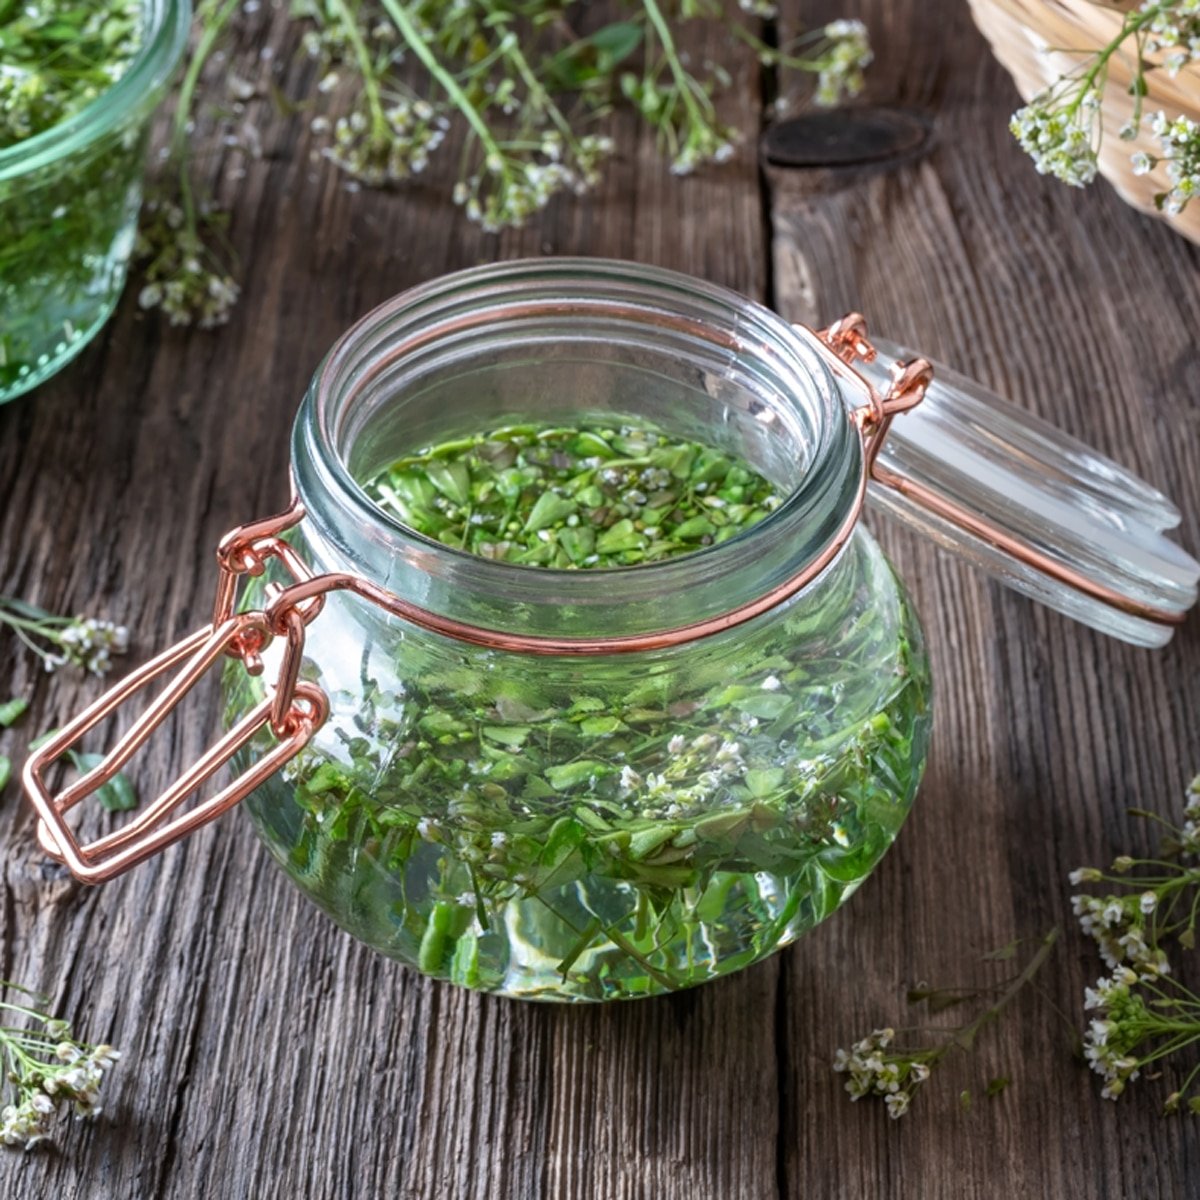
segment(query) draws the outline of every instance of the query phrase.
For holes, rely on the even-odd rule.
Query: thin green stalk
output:
[[[641,0],[644,9],[660,40],[665,58],[683,102],[693,120],[702,125],[707,122],[707,115],[698,104],[692,88],[692,81],[683,67],[670,27],[662,13],[656,0]]]
[[[514,66],[529,90],[531,96],[537,97],[537,102],[548,115],[563,135],[567,145],[573,147],[578,143],[569,123],[534,72],[521,48],[517,38],[501,34],[502,52]],[[489,15],[495,15],[498,11],[496,5],[489,0],[484,4]]]
[[[458,109],[479,139],[487,157],[505,163],[505,159],[485,120],[460,87],[455,79],[443,66],[429,48],[403,5],[396,0],[380,0],[383,6],[390,16],[410,49]],[[503,173],[508,174],[507,167]]]
[[[973,1022],[951,1039],[963,1049],[970,1049],[974,1039],[985,1026],[996,1019],[1007,1006],[1037,974],[1053,950],[1059,936],[1059,929],[1055,926],[1045,937],[1038,951],[1024,968],[1008,986],[994,1005]]]
[[[239,6],[239,0],[226,0],[218,7],[214,0],[211,4],[203,4],[196,13],[196,21],[203,31],[193,53],[180,86],[174,118],[171,148],[171,157],[175,159],[179,174],[180,196],[188,232],[198,241],[198,234],[194,195],[190,175],[190,166],[187,150],[187,127],[191,116],[195,92],[207,61],[225,27]],[[208,14],[211,7],[217,7],[216,15],[209,21]]]
[[[386,122],[379,83],[370,54],[357,23],[344,0],[330,0],[338,14],[342,28],[351,44],[357,63],[372,121],[374,133],[378,136],[386,132]]]

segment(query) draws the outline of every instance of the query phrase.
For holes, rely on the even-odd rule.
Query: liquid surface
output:
[[[662,654],[566,661],[490,652],[383,623],[364,629],[361,605],[333,594],[309,631],[306,673],[329,693],[334,711],[312,746],[247,802],[266,844],[295,881],[342,926],[379,950],[455,983],[525,998],[592,1000],[638,997],[687,987],[746,966],[781,947],[831,913],[877,864],[909,810],[926,752],[928,673],[919,630],[882,554],[862,532],[819,588],[742,629]],[[557,566],[563,532],[590,527],[586,491],[605,470],[672,470],[642,461],[660,452],[687,458],[689,480],[712,469],[711,489],[662,482],[674,495],[649,528],[664,530],[755,498],[746,515],[769,511],[772,492],[759,475],[707,447],[656,442],[627,430],[615,456],[577,455],[569,439],[597,436],[592,430],[521,432],[517,446],[495,433],[405,459],[370,486],[402,496],[404,519],[444,534],[523,556],[547,545]],[[612,554],[645,556],[659,539],[637,527],[651,501],[621,500],[622,490],[656,483],[621,477],[595,508],[627,504],[642,515],[617,515],[646,541]],[[548,482],[562,486],[576,508],[530,530]],[[231,718],[254,704],[262,686],[231,665]],[[493,474],[537,467],[537,478],[496,499],[486,490]],[[662,537],[678,554],[695,547],[676,530]],[[482,455],[489,468],[477,473],[471,459]],[[482,524],[469,518],[494,503]],[[576,471],[593,474],[572,489]],[[714,494],[729,507],[704,504]]]
[[[783,499],[769,481],[716,449],[690,441],[673,441],[654,431],[629,425],[564,428],[515,425],[432,447],[397,462],[369,485],[368,492],[382,508],[413,529],[446,544],[492,559],[562,569],[629,566],[684,554],[728,539],[766,517]]]

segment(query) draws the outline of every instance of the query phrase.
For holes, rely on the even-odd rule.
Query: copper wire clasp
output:
[[[895,363],[891,370],[892,380],[883,396],[860,379],[867,388],[868,402],[852,411],[851,415],[862,435],[867,475],[874,474],[875,463],[894,417],[912,408],[922,400],[934,377],[934,368],[928,360],[920,357]],[[862,314],[855,312],[846,315],[816,335],[851,369],[856,360],[874,361],[877,353],[867,334],[867,322]]]
[[[143,666],[99,699],[31,755],[24,769],[24,785],[39,817],[38,838],[44,852],[66,865],[77,878],[88,883],[105,882],[226,812],[294,757],[328,717],[328,699],[318,686],[299,680],[306,618],[299,606],[282,613],[274,625],[262,612],[243,613],[197,631]],[[277,685],[157,799],[123,827],[88,844],[81,844],[67,823],[65,814],[115,776],[210,668],[227,655],[256,656],[278,634],[287,640]],[[99,764],[55,796],[46,785],[45,772],[91,730],[144,687],[177,670],[175,677]],[[219,793],[176,817],[176,810],[267,725],[279,743]]]
[[[237,527],[222,537],[217,550],[219,576],[214,605],[212,627],[218,628],[236,612],[239,580],[244,575],[261,577],[269,560],[277,560],[297,583],[312,579],[312,572],[295,551],[280,535],[299,524],[306,512],[294,495],[289,508],[282,513]],[[272,634],[284,632],[280,627],[265,634],[249,629],[228,648],[228,655],[241,659],[249,675],[258,676],[263,670],[261,651]],[[305,626],[319,614],[325,599],[319,595],[303,605],[300,611]],[[280,590],[275,584],[266,589],[272,597]]]

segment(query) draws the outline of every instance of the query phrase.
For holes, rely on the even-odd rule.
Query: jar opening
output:
[[[539,608],[622,608],[638,627],[663,623],[666,603],[716,611],[730,607],[731,591],[749,600],[800,569],[827,545],[851,505],[862,467],[837,387],[817,355],[778,316],[731,293],[684,276],[607,260],[565,259],[508,263],[449,276],[396,298],[364,318],[339,341],[319,371],[296,426],[297,484],[306,507],[342,550],[389,577],[409,566],[468,590]],[[362,485],[399,458],[426,446],[514,422],[592,423],[624,420],[718,448],[766,477],[787,498],[771,515],[724,543],[653,563],[603,570],[567,571],[486,560],[422,536],[374,503]]]

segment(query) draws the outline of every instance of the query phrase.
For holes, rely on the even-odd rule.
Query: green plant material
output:
[[[122,285],[136,213],[144,147],[144,134],[134,126],[117,130],[69,157],[0,182],[0,401],[47,375],[108,315]],[[121,77],[136,55],[142,34],[141,0],[104,0],[89,4],[0,0],[0,151],[48,129],[87,106]]]
[[[99,787],[94,794],[103,807],[109,811],[126,811],[137,807],[138,802],[135,789],[126,776],[120,773]],[[70,748],[66,754],[76,769],[82,774],[93,769],[103,761],[104,755],[92,753],[83,753]],[[41,734],[30,742],[28,748],[31,753],[38,749],[58,734],[60,730],[52,729]]]
[[[15,698],[0,705],[0,728],[9,728],[24,714],[28,707],[28,701],[23,698]],[[0,794],[4,791],[11,776],[12,764],[8,756],[0,755]]]
[[[47,1015],[48,999],[14,983],[0,980],[0,1019],[16,1019],[21,1023],[0,1025],[0,1052],[5,1068],[9,1103],[0,1110],[0,1139],[5,1145],[30,1150],[49,1141],[52,1118],[59,1107],[71,1109],[77,1118],[94,1118],[100,1114],[100,1091],[105,1073],[122,1057],[111,1045],[87,1043],[75,1037],[68,1022]],[[24,1003],[3,999],[7,993],[19,993],[29,1001]]]
[[[238,0],[200,0],[196,7],[194,21],[198,34],[179,88],[165,170],[154,186],[144,207],[135,250],[145,281],[138,295],[141,308],[160,308],[173,325],[197,324],[200,328],[214,328],[226,323],[241,291],[233,276],[234,254],[223,235],[228,215],[215,208],[208,199],[197,200],[192,175],[194,167],[191,131],[202,75],[239,6]]]
[[[1200,910],[1200,776],[1189,785],[1181,825],[1144,810],[1132,809],[1132,813],[1155,822],[1165,830],[1157,859],[1118,855],[1108,871],[1085,866],[1070,873],[1072,884],[1102,884],[1110,890],[1102,894],[1077,894],[1071,899],[1083,933],[1095,940],[1110,973],[1085,990],[1084,1009],[1091,1015],[1084,1036],[1084,1054],[1090,1066],[1105,1080],[1101,1095],[1115,1100],[1143,1073],[1171,1061],[1200,1044],[1200,998],[1176,979],[1165,947],[1172,940],[1189,951],[1195,947],[1197,915]],[[1196,1063],[1164,1104],[1165,1112],[1200,1111],[1200,1065]]]
[[[726,540],[766,517],[782,500],[770,482],[720,452],[691,442],[674,442],[653,431],[629,426],[554,428],[517,424],[421,451],[396,462],[368,488],[380,506],[419,533],[483,557],[521,564],[566,569],[628,566],[660,560]]]
[[[100,677],[111,669],[112,656],[126,653],[129,645],[128,629],[104,620],[79,616],[69,618],[56,615],[39,607],[11,597],[0,596],[0,628],[6,627],[30,650],[40,658],[46,671],[51,672],[70,664]],[[11,723],[25,709],[19,708],[8,722],[0,717],[0,725]],[[23,702],[15,699],[4,706],[4,713]]]
[[[86,107],[114,85],[136,57],[142,35],[142,0],[92,0],[88,3],[64,3],[60,0],[0,0],[0,146],[0,150],[47,130]]]
[[[1054,928],[1047,933],[1023,969],[1013,977],[987,989],[940,989],[918,988],[908,994],[910,1002],[930,1001],[931,1011],[940,1011],[938,1000],[951,995],[975,1000],[990,992],[998,997],[970,1023],[959,1027],[929,1031],[917,1029],[896,1031],[890,1028],[877,1029],[848,1050],[838,1049],[832,1069],[849,1076],[845,1086],[854,1101],[869,1095],[883,1098],[890,1118],[897,1119],[906,1114],[915,1095],[941,1061],[953,1050],[971,1051],[981,1030],[998,1019],[1015,998],[1031,985],[1053,950],[1060,932]],[[939,1039],[935,1044],[902,1050],[894,1044],[898,1037],[927,1035],[932,1032]],[[1009,1085],[1009,1079],[1000,1076],[987,1082],[986,1095],[993,1098]],[[964,1091],[959,1099],[964,1112],[971,1107],[970,1091]]]
[[[314,744],[247,802],[269,845],[298,884],[360,938],[437,976],[511,994],[601,999],[642,995],[694,985],[762,958],[829,914],[876,864],[907,814],[924,756],[927,732],[927,668],[907,610],[865,599],[893,593],[894,581],[876,550],[857,545],[820,590],[792,613],[665,660],[562,662],[467,648],[406,630],[365,646],[358,681],[325,679],[335,710]],[[774,499],[765,480],[719,451],[618,424],[569,429],[510,426],[404,458],[366,488],[414,528],[482,555],[566,569],[629,566],[699,547],[669,533],[697,505],[720,521],[741,504],[740,525],[716,524],[717,534],[746,527]],[[235,665],[228,676],[230,721],[258,700],[262,688]],[[630,512],[597,518],[596,549],[577,558],[564,545],[567,533],[595,532],[581,519],[623,503]],[[602,552],[599,539],[624,524],[637,540]],[[308,677],[321,680],[320,626],[314,628]],[[577,503],[574,511],[542,502],[546,494]],[[364,632],[352,626],[338,654]]]
[[[837,20],[782,47],[771,47],[754,33],[755,18],[771,16],[771,7],[757,2],[733,14],[715,0],[628,0],[608,25],[583,30],[592,13],[565,0],[455,0],[291,0],[290,16],[304,28],[303,50],[321,66],[313,95],[275,105],[298,111],[336,104],[344,114],[332,119],[322,110],[308,117],[324,156],[339,169],[366,186],[395,186],[424,175],[457,124],[462,133],[457,162],[444,174],[445,186],[470,219],[490,231],[521,225],[561,193],[584,193],[598,182],[604,163],[617,149],[602,123],[619,104],[631,107],[656,136],[673,172],[683,174],[731,158],[743,134],[722,122],[714,99],[731,81],[726,71],[706,60],[697,64],[680,43],[686,32],[707,25],[733,31],[765,63],[815,74],[817,103],[832,103],[859,90],[870,52],[862,22]],[[205,67],[237,8],[235,0],[202,0],[196,15],[198,35],[178,105],[171,168],[144,227],[143,250],[152,267],[140,300],[145,307],[163,307],[173,322],[215,324],[226,319],[238,293],[212,205],[194,203],[188,144],[179,132],[193,127],[198,107],[211,99],[199,85],[202,78],[226,82],[226,72],[205,74]],[[222,136],[238,141],[238,131],[226,120]]]
[[[1080,188],[1095,180],[1103,128],[1101,117],[1108,64],[1115,54],[1122,54],[1135,65],[1135,77],[1130,90],[1135,99],[1134,117],[1119,131],[1123,140],[1137,139],[1145,120],[1143,101],[1149,90],[1148,75],[1163,70],[1173,77],[1188,64],[1200,62],[1200,10],[1194,0],[1148,0],[1125,14],[1118,32],[1108,44],[1084,56],[1078,68],[1053,83],[1013,116],[1011,130],[1023,149],[1032,156],[1038,171]],[[1163,164],[1169,187],[1154,197],[1159,208],[1168,213],[1179,214],[1200,191],[1200,124],[1184,116],[1172,118],[1160,111],[1151,117],[1151,130],[1159,144],[1159,154],[1140,151],[1131,156],[1136,174],[1146,174]]]
[[[129,780],[119,772],[98,788],[94,794],[101,806],[108,811],[128,811],[137,807],[138,803],[136,792]],[[92,770],[103,762],[104,756],[100,754],[78,752],[70,749],[68,755],[76,769],[82,774]]]

